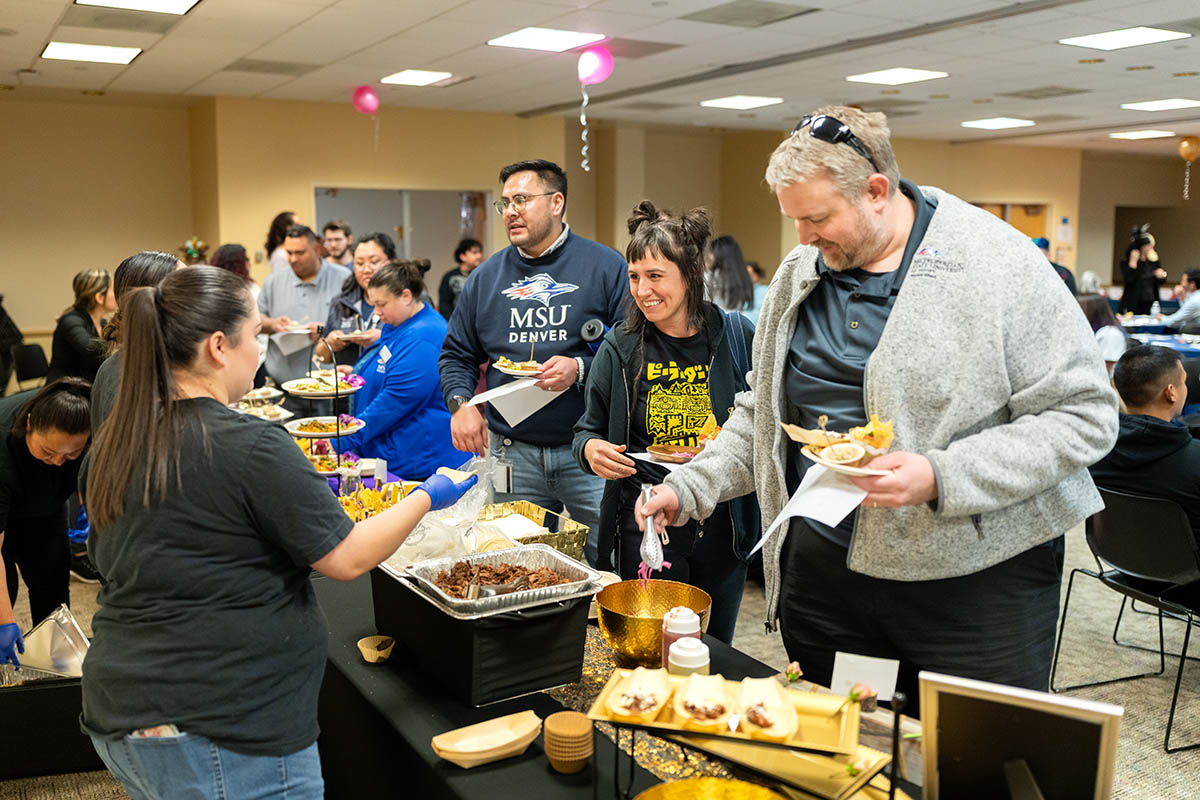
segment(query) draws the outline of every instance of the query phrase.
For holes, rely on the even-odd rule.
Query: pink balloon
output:
[[[380,102],[378,96],[371,86],[365,85],[361,85],[356,88],[352,96],[352,104],[357,111],[364,114],[373,114],[378,110]]]
[[[594,85],[602,83],[611,76],[613,69],[613,57],[611,53],[606,47],[599,45],[587,49],[579,57],[577,68],[578,80],[582,85]]]

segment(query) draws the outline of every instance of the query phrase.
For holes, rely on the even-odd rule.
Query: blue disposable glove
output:
[[[17,652],[24,653],[24,643],[18,626],[14,623],[0,624],[0,664],[9,663],[20,669],[20,662],[17,656]]]
[[[471,488],[478,482],[478,476],[474,473],[466,480],[460,483],[453,482],[449,477],[435,473],[413,491],[425,491],[430,498],[431,504],[430,511],[439,510],[452,506]]]

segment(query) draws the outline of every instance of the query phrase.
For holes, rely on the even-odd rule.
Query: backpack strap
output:
[[[745,375],[750,371],[750,367],[742,321],[743,315],[738,311],[725,311],[726,339],[729,345],[734,364],[740,378],[741,390],[745,390],[749,388]]]

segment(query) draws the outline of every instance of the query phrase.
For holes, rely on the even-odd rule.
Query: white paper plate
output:
[[[240,400],[243,401],[266,400],[273,400],[283,396],[283,392],[277,388],[264,386],[246,393]]]
[[[332,416],[323,416],[319,417],[310,417],[293,420],[285,424],[285,428],[293,437],[318,439],[323,438],[336,438],[339,434],[334,432],[310,432],[300,431],[299,427],[303,424],[313,420],[330,423],[334,422],[336,418]],[[341,436],[348,436],[363,429],[366,425],[360,420],[356,420],[357,424],[350,426],[343,426],[340,431]]]
[[[848,475],[861,477],[882,476],[891,474],[891,470],[883,470],[848,466],[825,460],[811,450],[812,445],[806,445],[801,449],[801,453],[810,460],[830,470]]]
[[[536,377],[541,374],[542,368],[533,371],[515,369],[507,367],[503,367],[493,363],[492,367],[505,374],[517,377]]]
[[[288,381],[282,384],[282,389],[292,395],[307,399],[327,399],[336,397],[332,386],[324,391],[313,391],[297,388],[298,386],[312,382],[317,379],[303,378]],[[337,397],[346,397],[360,390],[362,386],[347,388],[339,388],[336,393]]]

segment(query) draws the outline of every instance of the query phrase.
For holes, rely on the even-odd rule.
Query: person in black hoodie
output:
[[[1126,351],[1113,368],[1113,381],[1128,410],[1120,415],[1119,435],[1113,450],[1090,468],[1093,480],[1100,488],[1172,500],[1182,507],[1190,520],[1193,532],[1200,540],[1200,441],[1193,438],[1188,428],[1173,421],[1181,412],[1187,400],[1186,375],[1179,353],[1166,347],[1143,345]]]
[[[597,565],[609,570],[615,544],[618,571],[625,580],[637,577],[642,537],[633,514],[640,484],[659,484],[667,474],[663,466],[629,456],[653,445],[694,445],[710,411],[720,425],[730,416],[735,394],[745,388],[754,327],[740,312],[725,312],[704,298],[704,249],[710,233],[708,211],[697,208],[679,217],[658,211],[649,200],[641,201],[629,219],[629,293],[624,324],[610,330],[597,353],[585,389],[586,410],[574,429],[573,455],[583,470],[607,479],[601,506]],[[708,519],[668,529],[669,541],[663,548],[666,563],[659,577],[690,583],[706,591],[713,598],[708,633],[723,641],[731,642],[747,570],[746,561],[760,531],[752,497],[719,504]]]

